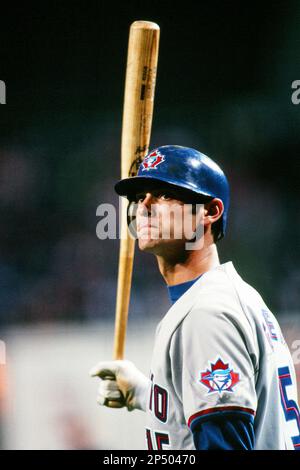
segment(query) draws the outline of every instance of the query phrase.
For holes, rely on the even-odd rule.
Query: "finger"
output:
[[[118,369],[118,364],[116,364],[116,361],[103,361],[101,362],[100,362],[90,370],[89,374],[93,377],[97,376],[101,378],[110,377],[116,378],[115,377],[116,373]]]
[[[121,391],[117,389],[113,390],[103,388],[99,388],[98,393],[98,395],[103,397],[106,399],[113,399],[111,400],[117,399],[121,399],[122,397]]]
[[[99,393],[105,393],[116,392],[120,393],[120,389],[116,381],[112,380],[104,380],[100,382],[98,389]]]
[[[104,406],[106,401],[106,398],[104,396],[100,395],[98,396],[97,396],[96,400],[99,405]]]

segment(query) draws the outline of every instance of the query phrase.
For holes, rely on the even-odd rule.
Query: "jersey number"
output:
[[[286,421],[296,420],[298,428],[298,435],[291,437],[295,450],[300,450],[300,414],[298,406],[296,402],[292,399],[288,399],[287,394],[286,387],[292,385],[292,381],[290,372],[289,367],[283,367],[278,369],[279,381],[281,400],[282,405]]]
[[[163,450],[163,449],[162,445],[165,444],[165,445],[169,445],[169,438],[168,434],[166,434],[159,432],[154,432],[156,445],[156,449],[153,448],[153,444],[151,435],[151,431],[150,429],[146,429],[146,435],[148,450]]]

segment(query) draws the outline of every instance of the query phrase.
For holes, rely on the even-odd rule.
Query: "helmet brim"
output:
[[[157,177],[151,174],[151,177],[141,176],[137,176],[126,178],[121,180],[115,184],[115,191],[121,196],[125,196],[129,199],[133,199],[138,192],[146,191],[148,189],[154,189],[158,188],[162,186],[178,191],[178,194],[182,194],[189,195],[195,197],[195,193],[200,196],[207,197],[211,198],[211,195],[199,190],[199,188],[193,188],[188,185],[184,185],[178,186],[178,181],[174,182],[170,179],[162,177],[163,176]]]

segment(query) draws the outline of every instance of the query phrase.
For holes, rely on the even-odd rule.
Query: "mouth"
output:
[[[159,227],[149,224],[140,224],[142,225],[138,226],[137,230],[139,231],[143,229],[149,229],[151,228],[156,229]]]
[[[137,236],[139,240],[146,240],[148,241],[154,239],[159,239],[159,231],[158,227],[154,226],[150,224],[141,224],[137,230]]]

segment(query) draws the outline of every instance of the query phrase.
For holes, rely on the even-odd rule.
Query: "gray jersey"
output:
[[[147,418],[146,437],[148,449],[195,449],[192,432],[193,427],[203,420],[217,414],[225,419],[234,410],[247,414],[254,421],[255,449],[300,449],[300,422],[294,366],[288,349],[276,320],[256,290],[243,281],[230,262],[204,273],[172,306],[157,327],[151,367],[152,386],[147,397]]]

